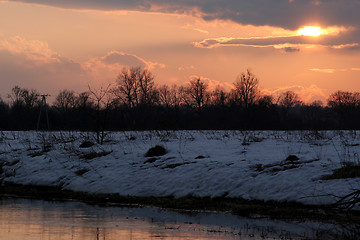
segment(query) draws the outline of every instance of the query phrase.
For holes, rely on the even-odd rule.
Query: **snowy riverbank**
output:
[[[116,193],[123,196],[160,197],[165,196],[184,197],[182,196],[243,198],[248,200],[281,201],[294,201],[306,204],[331,204],[360,187],[360,178],[352,178],[323,180],[324,176],[331,175],[334,171],[347,163],[359,164],[360,144],[360,133],[353,131],[348,132],[332,131],[321,132],[301,131],[176,131],[148,131],[146,132],[112,132],[107,134],[104,145],[96,144],[90,147],[79,147],[86,141],[95,142],[95,134],[80,132],[2,132],[0,136],[0,155],[1,173],[0,178],[3,184],[12,183],[60,187],[65,190],[79,191],[91,193]],[[145,157],[146,151],[157,145],[164,146],[168,152],[164,155],[155,157]]]

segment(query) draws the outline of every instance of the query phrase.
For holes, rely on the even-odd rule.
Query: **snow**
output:
[[[80,144],[86,140],[95,142],[95,134],[87,132],[67,132],[0,132],[0,165],[2,169],[0,176],[2,184],[10,183],[55,186],[68,190],[96,193],[116,193],[127,196],[219,197],[243,198],[251,200],[278,201],[294,201],[307,204],[330,204],[336,202],[339,198],[360,188],[360,178],[354,178],[330,180],[320,180],[323,176],[331,174],[333,170],[341,167],[344,162],[360,164],[360,133],[355,131],[326,131],[322,132],[302,131],[155,131],[133,132],[107,132],[104,145],[96,144],[89,148],[79,148]],[[150,159],[143,156],[154,145],[163,145],[169,153],[146,162]],[[82,158],[86,153],[104,153],[104,156],[87,159]],[[292,162],[285,159],[290,155],[296,155],[300,160]]]

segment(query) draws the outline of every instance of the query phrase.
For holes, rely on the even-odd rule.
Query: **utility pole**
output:
[[[47,130],[50,130],[48,114],[48,110],[46,102],[46,97],[51,95],[47,94],[43,94],[39,96],[43,97],[42,98],[41,104],[40,106],[40,110],[37,123],[37,130],[39,130],[40,122],[41,118],[42,108],[44,107],[46,119],[47,126]]]

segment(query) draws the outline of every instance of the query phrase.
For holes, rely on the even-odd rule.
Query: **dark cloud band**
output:
[[[230,20],[243,24],[248,24],[260,26],[267,25],[280,27],[288,29],[296,29],[303,25],[316,23],[325,26],[357,26],[359,23],[360,0],[254,0],[228,0],[224,1],[214,0],[146,0],[79,0],[75,1],[71,0],[13,0],[9,2],[17,2],[32,3],[55,6],[63,8],[84,9],[113,10],[127,10],[146,11],[176,13],[185,13],[197,14],[207,20],[219,19]]]

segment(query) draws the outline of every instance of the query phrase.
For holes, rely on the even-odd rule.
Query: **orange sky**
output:
[[[87,90],[88,84],[95,87],[113,81],[123,66],[140,66],[150,68],[155,75],[157,84],[184,84],[193,76],[201,76],[212,86],[221,85],[226,89],[230,89],[238,74],[249,68],[258,76],[263,93],[276,95],[285,90],[295,90],[305,102],[321,100],[325,103],[328,95],[337,90],[360,91],[360,44],[359,23],[357,13],[360,8],[360,0],[335,1],[287,0],[270,0],[266,2],[267,6],[259,0],[253,2],[229,0],[220,5],[215,1],[178,1],[174,3],[159,0],[149,1],[134,0],[102,1],[64,1],[50,0],[45,4],[41,1],[0,1],[0,97],[5,100],[12,87],[16,85],[55,95],[62,89],[71,89],[79,92]],[[315,26],[318,28],[308,28],[298,31],[306,26]]]

